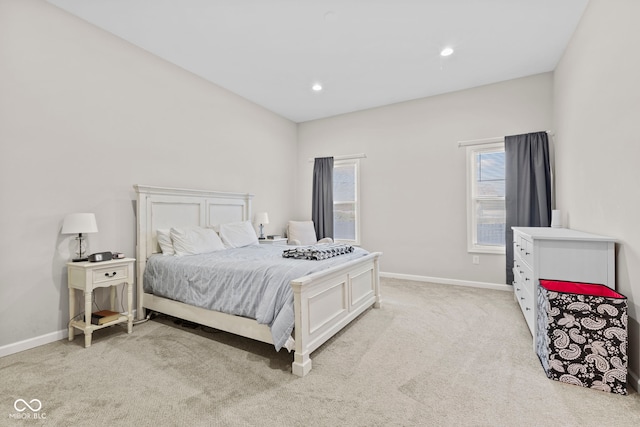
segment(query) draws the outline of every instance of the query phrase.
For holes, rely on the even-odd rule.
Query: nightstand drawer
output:
[[[125,280],[128,275],[128,265],[120,265],[118,266],[114,266],[95,269],[92,271],[93,275],[93,283],[96,284],[118,280]]]

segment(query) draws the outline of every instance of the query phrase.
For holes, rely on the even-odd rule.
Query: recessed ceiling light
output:
[[[449,56],[452,54],[453,54],[454,50],[450,47],[445,47],[440,53],[440,55],[444,57]]]
[[[313,83],[312,89],[313,91],[318,92],[322,90],[322,85],[319,83],[315,83],[314,85]]]

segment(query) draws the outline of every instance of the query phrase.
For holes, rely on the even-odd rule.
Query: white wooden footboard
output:
[[[304,377],[311,369],[310,353],[316,349],[355,318],[371,306],[380,307],[379,272],[378,259],[381,253],[377,252],[337,267],[297,279],[291,282],[294,293],[295,321],[295,351],[292,372],[296,375]]]

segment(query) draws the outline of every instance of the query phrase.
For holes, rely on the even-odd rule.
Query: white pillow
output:
[[[176,256],[193,255],[197,254],[208,253],[225,249],[224,245],[213,229],[197,227],[191,227],[189,228],[171,228],[170,234]]]
[[[225,245],[231,248],[236,248],[258,244],[258,239],[254,229],[249,221],[239,222],[223,224],[219,225],[219,233]]]
[[[169,229],[157,229],[156,234],[157,240],[163,254],[164,255],[174,255],[175,253],[173,245],[171,238]]]
[[[317,243],[317,239],[316,235],[313,221],[289,221],[288,226],[288,236],[289,242],[293,244],[294,240],[296,244],[305,245],[312,245]]]

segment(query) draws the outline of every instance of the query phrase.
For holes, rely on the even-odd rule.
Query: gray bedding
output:
[[[368,252],[360,248],[355,248],[354,252],[319,261],[292,259],[283,258],[283,251],[288,247],[276,245],[257,245],[241,248],[229,249],[207,254],[186,256],[182,257],[154,255],[148,259],[144,275],[144,291],[199,307],[251,318],[270,327],[276,351],[280,350],[291,334],[293,329],[295,320],[293,302],[293,292],[289,283],[294,279],[338,265],[357,258],[365,256]]]

